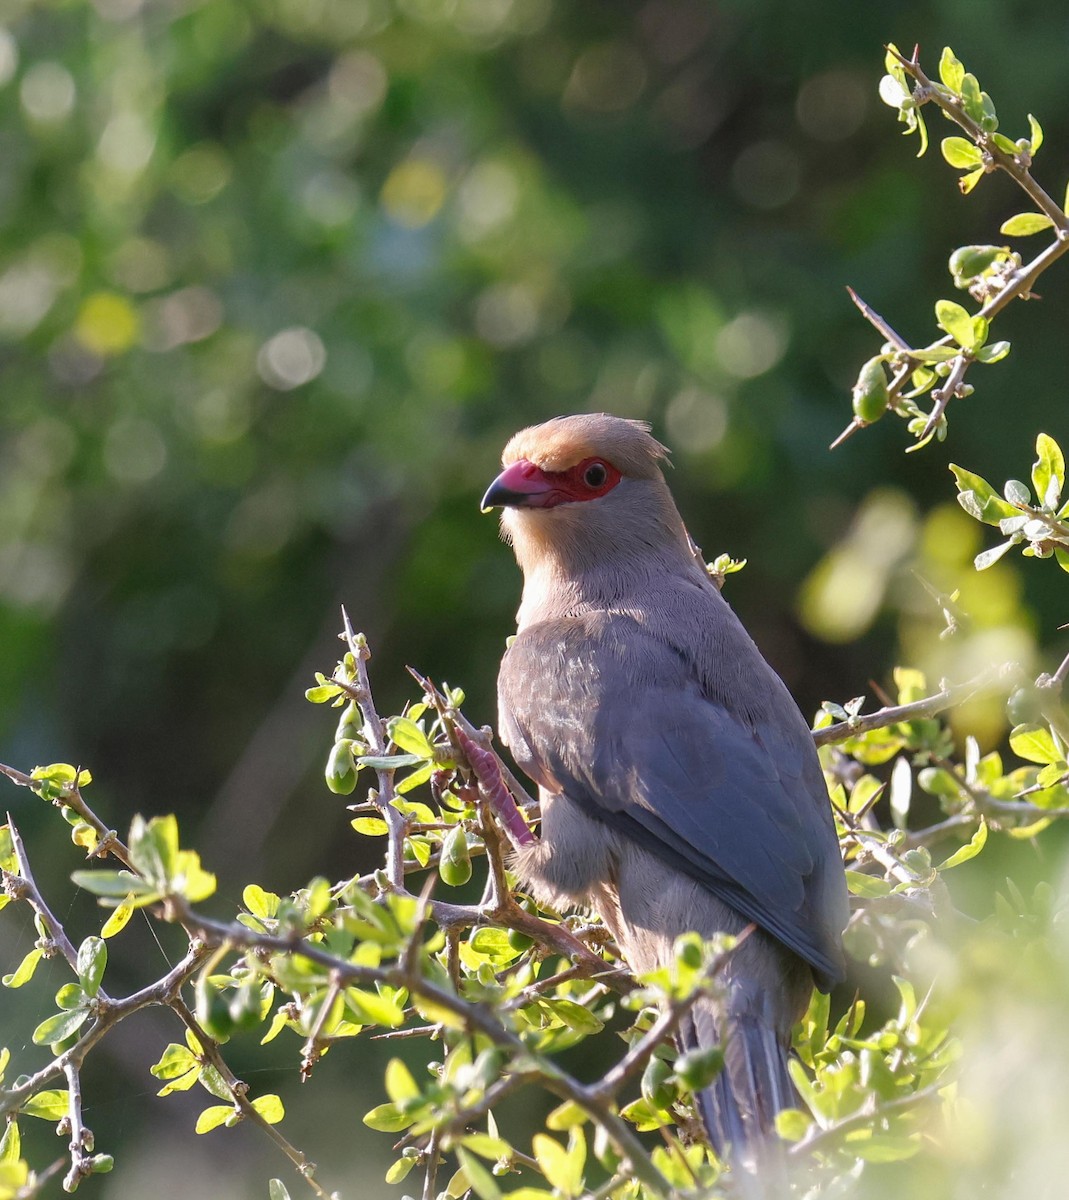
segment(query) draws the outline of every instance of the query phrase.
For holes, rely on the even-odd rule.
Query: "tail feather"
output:
[[[786,1164],[781,1143],[775,1133],[775,1118],[779,1111],[797,1104],[797,1096],[787,1068],[787,1051],[774,1029],[758,1015],[751,1012],[732,1014],[726,1020],[712,1003],[700,1000],[679,1028],[679,1041],[684,1050],[722,1043],[726,1062],[718,1077],[696,1097],[699,1113],[718,1157],[738,1168],[744,1196],[755,1198],[787,1196]]]

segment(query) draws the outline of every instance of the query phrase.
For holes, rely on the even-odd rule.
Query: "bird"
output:
[[[583,908],[598,913],[632,972],[647,972],[671,964],[679,935],[745,935],[723,963],[720,991],[698,998],[676,1033],[683,1050],[723,1045],[725,1068],[695,1100],[709,1140],[720,1157],[756,1172],[772,1143],[776,1113],[798,1102],[787,1067],[791,1035],[816,987],[826,992],[845,978],[842,932],[848,917],[847,888],[829,797],[809,726],[784,683],[767,663],[701,562],[663,476],[668,454],[645,423],[600,412],[557,417],[514,434],[503,452],[502,468],[482,498],[483,512],[500,507],[502,535],[511,544],[524,579],[516,633],[503,656],[498,677],[499,734],[517,763],[539,789],[540,834],[514,843],[512,867],[537,901],[560,909]]]

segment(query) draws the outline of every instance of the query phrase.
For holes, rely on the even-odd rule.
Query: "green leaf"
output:
[[[200,1066],[198,1059],[186,1046],[171,1043],[165,1049],[159,1060],[150,1068],[150,1072],[154,1077],[162,1079],[172,1079]]]
[[[500,1137],[481,1133],[465,1134],[459,1144],[484,1158],[493,1161],[508,1158],[512,1152],[512,1148],[509,1143]]]
[[[354,1013],[361,1024],[378,1024],[393,1028],[398,1027],[404,1023],[404,1011],[395,1001],[374,992],[351,988],[347,988],[344,994],[346,1004]]]
[[[1065,464],[1063,454],[1057,442],[1047,434],[1041,432],[1036,439],[1036,450],[1037,458],[1032,467],[1031,477],[1035,493],[1042,503],[1052,508],[1057,507],[1065,479]]]
[[[6,1164],[17,1163],[21,1156],[21,1138],[18,1125],[16,1120],[9,1120],[6,1125],[4,1134],[0,1141],[0,1164]]]
[[[416,1115],[402,1110],[397,1104],[390,1103],[377,1106],[364,1115],[362,1119],[364,1124],[373,1129],[384,1132],[400,1132],[415,1123]]]
[[[1015,727],[1011,732],[1009,738],[1011,748],[1019,757],[1031,762],[1042,764],[1062,762],[1062,755],[1055,743],[1049,727],[1037,724],[1023,724]]]
[[[263,1120],[272,1125],[280,1123],[284,1119],[285,1113],[283,1102],[277,1094],[266,1094],[251,1101],[252,1108],[256,1111]]]
[[[480,1200],[501,1200],[502,1193],[489,1170],[472,1154],[467,1151],[463,1146],[458,1146],[456,1152],[458,1161],[466,1177],[467,1182]]]
[[[1011,539],[978,553],[974,558],[974,566],[977,571],[982,571],[988,569],[1000,560],[1015,544]]]
[[[878,88],[879,97],[885,104],[892,108],[901,109],[902,103],[910,98],[910,91],[902,82],[893,75],[887,74],[881,78]]]
[[[985,819],[981,816],[979,826],[969,842],[961,847],[947,858],[939,867],[938,871],[945,871],[956,867],[978,855],[986,843],[988,835],[988,827]]]
[[[942,299],[935,304],[935,311],[938,325],[947,333],[963,348],[970,349],[974,344],[974,334],[972,318],[965,308],[953,301]]]
[[[421,763],[425,760],[423,756],[409,753],[403,753],[394,755],[380,756],[369,755],[357,757],[356,762],[362,766],[370,767],[375,770],[392,770]]]
[[[278,912],[280,897],[276,894],[268,892],[258,885],[252,884],[244,888],[242,898],[246,909],[255,916],[263,918],[274,918]]]
[[[1054,551],[1056,560],[1058,564],[1064,571],[1069,572],[1069,550],[1059,546],[1056,546]]]
[[[86,890],[100,897],[124,900],[132,896],[136,907],[139,899],[143,904],[147,896],[158,897],[159,893],[153,885],[126,870],[79,870],[71,873],[72,881]]]
[[[125,928],[135,908],[131,897],[127,896],[123,901],[119,903],[109,916],[102,927],[100,936],[106,939],[114,936]]]
[[[20,1105],[20,1113],[36,1117],[53,1122],[57,1122],[69,1114],[69,1091],[64,1090],[47,1090],[39,1092]]]
[[[132,820],[130,832],[130,855],[132,864],[145,878],[164,891],[177,870],[179,846],[177,817],[171,814],[152,818],[147,822],[138,815]]]
[[[42,1021],[33,1032],[32,1039],[36,1045],[53,1045],[65,1040],[78,1030],[90,1015],[85,1007],[58,1013]]]
[[[101,937],[91,936],[85,939],[79,948],[77,958],[77,971],[80,983],[86,994],[91,997],[97,994],[107,962],[108,954],[106,942]]]
[[[942,142],[941,147],[943,157],[951,166],[962,169],[974,167],[982,163],[982,152],[975,144],[961,137],[946,137]]]
[[[960,95],[965,72],[963,65],[954,54],[950,47],[944,47],[942,53],[939,64],[939,75],[941,82],[955,94]]]
[[[963,195],[968,195],[975,187],[985,173],[985,168],[981,166],[966,174],[959,178],[958,185],[960,190]]]
[[[887,880],[849,869],[845,873],[849,891],[853,894],[866,898],[879,898],[890,894],[892,886]]]
[[[73,1010],[80,1007],[86,1007],[89,997],[82,987],[74,983],[68,983],[61,987],[57,993],[55,998],[58,1008],[65,1010]]]
[[[28,952],[14,972],[2,976],[3,985],[10,988],[17,988],[22,986],[32,978],[38,964],[43,956],[43,951],[37,947]]]
[[[548,1183],[555,1189],[568,1198],[579,1196],[582,1190],[582,1171],[585,1164],[585,1152],[580,1159],[564,1148],[559,1142],[545,1134],[537,1133],[532,1140],[534,1155]],[[573,1133],[581,1134],[581,1129],[575,1129]]]
[[[203,1134],[211,1131],[227,1122],[236,1113],[233,1105],[218,1105],[208,1107],[200,1113],[195,1125],[195,1133]]]
[[[353,819],[350,823],[352,828],[361,835],[377,837],[387,835],[389,831],[388,826],[385,821],[377,817],[363,817]]]
[[[291,1200],[290,1193],[282,1181],[276,1178],[269,1180],[269,1200]],[[413,1159],[408,1161],[414,1162],[417,1160]]]
[[[387,1171],[384,1177],[386,1183],[395,1184],[403,1181],[416,1165],[419,1160],[415,1157],[402,1157],[394,1162]]]
[[[976,357],[979,362],[986,364],[991,364],[1002,360],[1010,353],[1011,343],[1005,340],[1001,340],[982,346],[976,353]]]
[[[1053,226],[1051,217],[1041,213],[1027,212],[1015,215],[1004,222],[1000,227],[1000,232],[1008,236],[1031,236]]]
[[[405,1063],[400,1058],[392,1058],[387,1064],[384,1081],[387,1094],[393,1103],[399,1103],[405,1100],[416,1098],[420,1095],[419,1088]]]
[[[395,717],[387,723],[388,735],[395,744],[403,750],[416,755],[422,759],[433,758],[434,751],[433,747],[424,731],[413,721],[404,717]]]
[[[1030,152],[1033,157],[1037,153],[1043,142],[1044,138],[1042,127],[1036,118],[1029,112],[1028,119],[1030,130]]]
[[[775,1124],[776,1130],[780,1137],[792,1142],[800,1141],[807,1134],[813,1123],[811,1116],[799,1109],[786,1109],[781,1111],[776,1115]]]
[[[959,492],[959,502],[963,508],[977,519],[992,525],[998,525],[1000,520],[1020,515],[1019,510],[1001,498],[992,486],[983,477],[950,463],[948,468],[953,472]]]

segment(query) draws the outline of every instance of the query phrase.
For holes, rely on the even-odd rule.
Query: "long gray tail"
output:
[[[684,1049],[723,1044],[726,1065],[711,1085],[696,1096],[699,1113],[717,1155],[739,1171],[744,1196],[777,1197],[787,1195],[786,1165],[782,1146],[775,1132],[776,1113],[797,1104],[797,1096],[787,1068],[787,1050],[769,1021],[753,1011],[733,1012],[725,1019],[711,1001],[699,1000],[680,1026],[679,1041]]]

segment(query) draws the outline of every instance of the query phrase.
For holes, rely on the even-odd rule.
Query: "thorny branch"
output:
[[[393,768],[376,766],[377,794],[372,797],[389,830],[387,870],[333,888],[336,897],[354,885],[380,901],[393,894],[417,900],[424,914],[446,932],[456,979],[457,932],[484,923],[528,933],[537,944],[532,953],[564,955],[570,965],[530,984],[496,1011],[432,980],[426,972],[420,922],[398,961],[373,966],[339,957],[303,929],[271,933],[201,915],[181,895],[168,895],[152,912],[183,927],[191,939],[189,953],[159,981],[124,998],[114,999],[99,991],[91,1025],[70,1048],[14,1088],[0,1092],[0,1114],[17,1111],[27,1098],[59,1074],[69,1081],[70,1181],[87,1173],[92,1138],[81,1122],[80,1069],[85,1057],[118,1022],[147,1005],[167,1005],[197,1041],[200,1062],[213,1069],[226,1088],[236,1111],[268,1136],[322,1200],[329,1196],[316,1179],[316,1166],[258,1113],[248,1097],[248,1088],[229,1068],[218,1045],[182,1000],[181,990],[213,955],[233,951],[270,978],[272,954],[302,959],[323,969],[335,996],[350,985],[403,989],[453,1017],[469,1035],[480,1035],[515,1065],[441,1124],[421,1151],[425,1172],[424,1189],[434,1191],[439,1162],[454,1140],[507,1095],[533,1081],[581,1108],[605,1131],[629,1171],[655,1196],[665,1194],[665,1182],[630,1125],[617,1114],[621,1094],[674,1029],[697,995],[665,1004],[653,1023],[599,1082],[585,1084],[536,1051],[502,1018],[567,981],[590,977],[595,985],[584,1004],[608,987],[624,991],[634,985],[627,975],[592,950],[568,928],[526,912],[513,900],[505,868],[506,840],[492,815],[488,795],[500,787],[536,818],[537,808],[513,780],[490,746],[489,731],[473,727],[428,679],[415,675],[435,710],[461,772],[471,767],[471,784],[456,785],[476,793],[479,827],[488,861],[487,888],[479,904],[451,904],[409,892],[406,875],[419,867],[404,858],[404,838],[413,828],[390,799],[395,795]],[[888,843],[870,813],[846,814],[847,843],[853,845],[859,866],[868,861],[909,891],[887,899],[910,906],[914,891],[929,912],[931,882],[904,862],[898,852],[961,828],[977,816],[962,812],[935,826]],[[813,732],[818,746],[840,742],[889,725],[931,717],[975,695],[1013,683],[1014,670],[1003,667],[906,705],[887,705],[873,713],[857,715]],[[346,620],[346,638],[355,666],[355,677],[346,684],[346,694],[359,706],[367,745],[376,757],[388,758],[396,751],[373,701],[367,675],[368,648]],[[8,893],[29,903],[68,962],[76,969],[78,953],[37,889],[21,839],[12,823],[11,834],[19,874],[4,876]],[[102,838],[96,853],[109,853],[133,871],[129,849],[98,819],[74,787],[70,805]],[[1045,684],[1054,699],[1069,675],[1069,657]],[[0,764],[0,772],[22,786],[35,787],[32,777]],[[982,797],[983,804],[1020,814],[1023,805]],[[318,1033],[314,1023],[305,1040],[306,1057],[316,1050]],[[430,1025],[385,1036],[442,1032],[441,1026]],[[727,960],[727,953],[715,961],[707,987]]]
[[[1069,217],[1031,174],[1031,155],[1026,145],[1011,154],[965,110],[961,97],[935,82],[922,70],[916,52],[908,59],[892,47],[888,48],[915,83],[912,98],[916,107],[931,102],[964,131],[981,152],[985,171],[1001,170],[1014,180],[1052,225],[1055,239],[1029,262],[1008,273],[999,287],[988,297],[976,315],[990,321],[1016,298],[1029,299],[1037,279],[1058,259],[1069,250]],[[895,350],[888,392],[890,407],[896,407],[915,368],[924,365],[923,350],[956,346],[956,340],[949,333],[925,347],[911,347],[879,313],[848,288],[852,300],[868,321]],[[963,379],[976,358],[975,352],[963,346],[951,362],[950,371],[942,384],[931,391],[933,406],[917,438],[920,447],[937,431],[951,400],[969,393]],[[855,418],[832,443],[833,450],[866,423]]]

